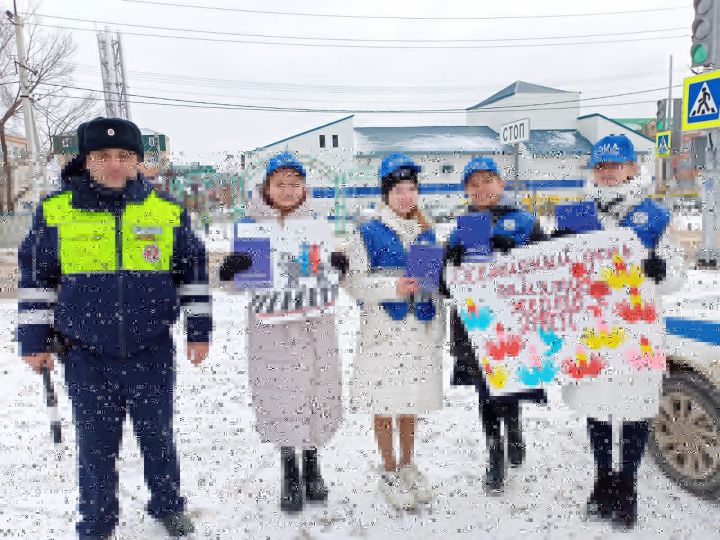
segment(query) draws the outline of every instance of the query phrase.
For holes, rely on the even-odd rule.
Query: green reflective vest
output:
[[[62,274],[95,273],[99,272],[106,273],[122,270],[169,272],[173,253],[174,228],[180,226],[181,207],[159,197],[152,191],[143,202],[127,204],[118,220],[113,213],[72,208],[72,193],[68,191],[47,199],[42,205],[46,224],[58,228],[59,255]]]

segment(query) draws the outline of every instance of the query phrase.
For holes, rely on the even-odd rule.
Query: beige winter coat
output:
[[[256,414],[256,428],[263,440],[280,446],[323,447],[336,432],[342,420],[341,381],[341,369],[334,314],[327,314],[319,317],[279,324],[262,324],[250,309],[248,315],[248,351],[249,377],[253,404]],[[248,216],[258,221],[279,221],[280,213],[266,204],[257,193],[248,208]],[[315,218],[312,198],[308,195],[306,202],[288,216],[285,220]]]

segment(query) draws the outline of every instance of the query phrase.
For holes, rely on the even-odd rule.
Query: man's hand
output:
[[[405,297],[413,294],[419,291],[419,285],[417,279],[408,277],[401,277],[397,279],[396,289],[398,297]]]
[[[54,358],[53,354],[48,352],[38,353],[21,357],[24,361],[30,365],[33,370],[37,373],[41,373],[44,366],[47,366],[48,369],[53,370],[54,366]]]
[[[207,356],[209,352],[209,342],[194,342],[192,343],[187,343],[187,357],[193,365],[200,365],[204,361]]]

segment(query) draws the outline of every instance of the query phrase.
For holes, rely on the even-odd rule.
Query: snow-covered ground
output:
[[[377,491],[377,455],[367,412],[347,410],[344,425],[321,455],[323,471],[331,490],[328,506],[307,508],[300,516],[289,517],[279,513],[279,455],[273,446],[261,443],[254,429],[247,378],[243,299],[218,293],[215,300],[216,331],[210,358],[202,367],[193,367],[179,355],[176,408],[176,431],[182,466],[183,489],[198,527],[197,539],[364,538],[374,539],[491,538],[625,538],[628,534],[615,531],[607,523],[585,522],[580,515],[592,481],[592,464],[583,421],[561,403],[557,392],[551,392],[550,407],[526,406],[524,420],[529,447],[527,462],[521,470],[511,470],[505,496],[489,497],[481,489],[486,447],[478,419],[475,393],[469,389],[447,388],[450,359],[446,354],[446,397],[443,409],[420,421],[416,460],[435,486],[434,504],[414,514],[399,514],[386,505]],[[77,502],[74,433],[64,389],[61,401],[65,442],[58,450],[51,443],[40,379],[21,363],[11,337],[16,321],[15,303],[0,300],[0,323],[5,329],[0,356],[0,537],[18,539],[73,539]],[[648,458],[639,470],[640,520],[632,538],[717,538],[720,527],[719,505],[697,499],[667,480]],[[137,446],[128,428],[119,465],[121,486],[121,523],[117,531],[120,539],[163,539],[162,530],[143,510],[147,498]],[[358,317],[348,298],[343,298],[339,320],[345,379],[349,383]]]

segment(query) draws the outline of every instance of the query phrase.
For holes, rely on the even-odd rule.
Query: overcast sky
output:
[[[77,64],[76,79],[79,86],[101,89],[97,41],[94,23],[56,19],[51,16],[112,22],[111,27],[122,32],[130,94],[266,106],[345,109],[409,109],[464,108],[475,104],[516,79],[581,92],[585,98],[668,86],[668,55],[674,54],[676,85],[689,74],[689,38],[692,15],[692,0],[607,0],[600,2],[569,0],[483,0],[401,1],[175,0],[179,4],[260,10],[369,16],[430,17],[438,20],[338,18],[262,14],[146,4],[120,0],[42,0],[38,12],[47,15],[44,24],[91,29],[71,31],[78,47],[73,61]],[[187,158],[212,160],[212,152],[231,153],[250,149],[344,116],[340,113],[296,113],[197,109],[131,104],[134,122],[169,135],[174,153],[185,152]],[[208,39],[286,41],[279,38],[250,38],[218,32],[372,40],[490,40],[453,42],[457,45],[524,45],[511,48],[389,49],[314,47],[169,39],[134,34],[169,34]],[[668,94],[664,91],[587,102],[581,112],[600,112],[615,117],[654,116],[656,100]],[[356,125],[463,125],[464,114],[404,115],[357,114]],[[480,20],[450,20],[446,18],[592,13],[663,8],[681,8],[647,13],[577,17]],[[545,47],[518,38],[585,35],[564,41],[589,41],[658,38],[644,41]],[[195,33],[127,27],[119,23],[194,29]],[[364,47],[393,44],[385,42],[364,42]],[[0,0],[3,10],[12,5],[11,0]],[[31,0],[18,0],[20,11]],[[397,45],[416,46],[414,42],[393,42]],[[646,101],[639,104],[616,105],[632,101]],[[681,97],[681,88],[674,89],[675,97]]]

